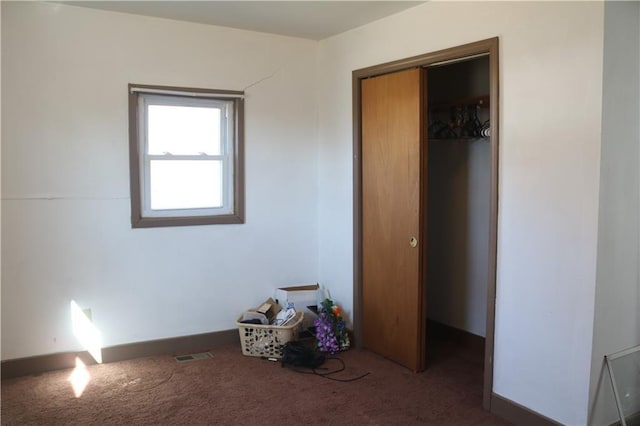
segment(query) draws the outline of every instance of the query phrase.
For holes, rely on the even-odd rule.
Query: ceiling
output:
[[[338,34],[418,5],[425,1],[205,1],[61,1],[57,3],[142,15],[208,24],[310,39],[319,40]]]

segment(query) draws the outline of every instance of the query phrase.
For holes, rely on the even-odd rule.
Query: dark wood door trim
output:
[[[498,188],[499,155],[499,38],[495,37],[459,46],[352,71],[353,120],[353,182],[354,210],[353,214],[354,232],[354,306],[353,315],[355,343],[358,347],[362,342],[362,178],[361,157],[362,153],[361,132],[361,88],[360,84],[361,80],[375,76],[415,67],[426,67],[445,61],[452,61],[482,54],[490,54],[490,109],[491,135],[490,142],[491,158],[489,259],[488,271],[487,312],[483,398],[483,407],[487,410],[491,410],[491,398],[493,386],[493,367],[495,315],[497,249]]]

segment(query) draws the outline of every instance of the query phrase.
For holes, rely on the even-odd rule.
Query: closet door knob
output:
[[[411,247],[415,248],[417,246],[418,242],[418,241],[415,237],[411,237],[409,242]]]

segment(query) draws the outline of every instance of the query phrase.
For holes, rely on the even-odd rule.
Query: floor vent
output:
[[[175,357],[176,361],[180,363],[192,361],[212,358],[213,357],[211,353],[209,352],[204,352],[202,353],[190,354],[177,356]]]

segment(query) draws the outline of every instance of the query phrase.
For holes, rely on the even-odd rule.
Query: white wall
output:
[[[317,101],[314,85],[317,42],[298,39],[54,4],[2,1],[2,360],[80,349],[70,331],[70,299],[92,310],[94,322],[102,333],[105,346],[235,328],[235,317],[243,310],[265,300],[280,285],[317,281]],[[129,193],[127,83],[246,90],[246,224],[131,230]]]
[[[429,263],[426,282],[428,319],[481,336],[486,337],[489,220],[490,172],[490,145],[488,140],[477,139],[462,141],[429,141],[428,207],[428,239],[427,246]]]
[[[2,251],[0,247],[0,316],[1,314],[1,306],[2,294],[1,290],[2,286],[2,279],[1,275],[2,265]],[[2,150],[0,149],[0,188],[2,183]],[[0,45],[2,39],[1,35],[2,21],[2,8],[0,4]],[[2,223],[2,198],[0,195],[0,224]],[[1,82],[2,70],[2,56],[0,53],[0,80]],[[2,123],[1,104],[0,107],[0,133],[1,135]],[[2,228],[0,225],[0,240],[1,242],[2,236]],[[2,340],[0,337],[0,355],[2,348]],[[0,85],[0,100],[2,91],[1,84]],[[0,138],[0,147],[1,149],[1,136]],[[1,324],[1,318],[0,321]]]
[[[319,60],[320,94],[320,278],[345,305],[348,312],[352,309],[353,245],[351,74],[353,70],[491,37],[500,36],[501,125],[497,291],[494,392],[564,424],[584,424],[587,420],[595,283],[601,119],[603,4],[595,2],[468,2],[431,2],[321,42]]]
[[[640,2],[605,2],[602,141],[597,276],[590,394],[591,404],[590,423],[596,425],[609,425],[618,419],[609,376],[604,363],[604,355],[613,353],[640,344],[640,222],[640,87]]]

